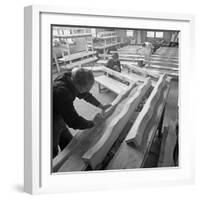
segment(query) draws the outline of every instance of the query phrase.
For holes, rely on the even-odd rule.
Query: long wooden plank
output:
[[[81,33],[83,34],[78,34],[64,35],[53,35],[54,38],[62,38],[60,39],[64,38],[62,39],[72,38],[85,37],[90,37],[93,35],[90,33]]]
[[[66,61],[71,61],[77,59],[83,58],[89,56],[94,55],[97,53],[94,51],[87,51],[89,52],[86,51],[84,52],[80,52],[64,56],[63,58],[59,58],[58,60],[60,60],[64,62],[64,61],[68,62]]]
[[[122,42],[119,42],[115,43],[102,46],[94,46],[94,50],[95,49],[99,50],[104,49],[118,45],[122,44],[120,43]]]
[[[98,59],[95,57],[90,57],[92,58],[87,58],[80,61],[75,62],[70,64],[68,64],[65,66],[61,66],[61,69],[65,68],[63,69],[69,69],[67,70],[72,69],[75,67],[78,67],[82,65],[96,61]]]
[[[151,57],[150,62],[153,64],[160,63],[164,65],[168,65],[177,66],[178,68],[178,63],[179,65],[178,60],[166,59],[159,58]]]
[[[98,37],[95,38],[105,40],[107,39],[118,38],[118,36],[116,35],[110,35],[112,36],[108,36]]]
[[[158,56],[167,58],[170,57],[176,59],[179,57],[175,54],[178,54],[178,50],[177,48],[175,52],[174,50],[174,52],[170,50],[168,51],[159,52],[159,50],[158,50],[153,54],[151,55],[156,57]],[[137,55],[135,56],[140,55],[135,51],[140,48],[141,48],[140,46],[139,48],[133,49],[124,49],[120,48],[116,51],[110,51],[110,53],[115,53],[124,54]]]
[[[116,53],[120,54],[119,55],[119,57],[123,57],[136,59],[137,58],[141,58],[141,59],[145,57],[145,56],[138,54],[137,54],[134,52],[125,52],[121,51],[117,50],[119,51],[110,51],[111,54]],[[168,61],[176,62],[178,61],[178,57],[170,57],[166,55],[159,55],[161,56],[153,54],[152,53],[151,57],[153,60],[157,60]],[[106,55],[109,57],[111,57],[111,55]]]
[[[138,168],[142,167],[143,162],[152,142],[157,131],[163,110],[166,103],[167,96],[169,92],[169,84],[167,84],[163,89],[159,100],[154,108],[154,114],[150,120],[149,121],[144,133],[142,142],[140,146],[136,146],[127,144],[125,140],[123,142],[113,158],[110,162],[106,169],[129,169]]]
[[[142,55],[136,54],[135,52],[129,51],[123,51],[125,52],[119,51],[110,51],[110,53],[119,53],[121,56],[126,55],[131,55],[128,57],[139,58],[144,58],[144,56]],[[163,55],[157,54],[153,54],[152,53],[151,58],[156,59],[167,59],[176,61],[178,60],[178,56]]]
[[[126,138],[126,141],[129,145],[129,143],[133,143],[137,146],[139,146],[141,144],[144,132],[149,120],[150,120],[153,115],[153,113],[154,109],[153,109],[160,97],[161,91],[163,87],[165,84],[166,79],[166,75],[162,75],[158,81],[152,92],[147,101],[145,105],[139,115],[133,126],[129,132]]]
[[[76,150],[80,145],[80,144],[85,138],[89,137],[89,135],[93,133],[98,134],[97,131],[100,123],[98,123],[92,129],[88,129],[83,131],[79,131],[72,140],[67,147],[54,158],[53,161],[52,166],[53,164],[53,171],[56,172],[63,164]],[[118,95],[112,103],[110,108],[103,113],[102,112],[103,117],[102,121],[104,121],[112,114],[119,103],[128,96],[132,89],[136,87],[136,83],[133,83],[132,85],[131,83],[127,90]],[[94,119],[95,121],[95,118]]]
[[[131,97],[128,100],[119,114],[114,118],[112,120],[108,125],[100,140],[91,148],[84,154],[82,158],[94,169],[97,165],[101,163],[105,157],[111,147],[128,121],[130,117],[134,111],[137,107],[139,103],[144,96],[151,85],[151,82],[149,78],[145,83],[140,86],[135,94]]]
[[[150,66],[146,69],[167,70],[170,72],[172,71],[177,72],[178,70],[178,65],[176,64],[170,63],[172,64],[168,63],[158,62],[150,61]],[[134,68],[138,65],[138,63],[131,59],[129,60],[125,59],[124,61],[121,61],[121,64],[127,66],[131,69],[135,69],[135,70],[138,68]],[[98,63],[105,64],[107,63],[107,60],[99,60]],[[130,63],[125,63],[126,61],[130,61]],[[137,73],[140,68],[141,70],[141,68],[140,67],[137,71]],[[143,71],[145,71],[145,68],[143,68]],[[140,74],[141,72],[141,71],[140,69]]]
[[[156,79],[158,79],[160,77],[160,73],[152,70],[150,70],[143,68],[138,67],[138,66],[131,62],[123,61],[122,60],[121,65],[122,65],[135,73],[145,77],[148,76],[150,76]],[[104,66],[107,62],[107,60],[98,60],[97,63],[100,64],[104,64]]]
[[[144,76],[148,76],[152,77],[156,79],[159,79],[160,77],[160,73],[150,70],[149,70],[145,68],[141,68],[129,63],[125,62],[121,63],[125,65],[124,66],[128,67],[130,70],[138,74],[140,74]]]
[[[165,132],[164,139],[162,141],[161,145],[161,149],[158,163],[158,167],[167,167],[174,166],[173,155],[174,150],[176,143],[177,138],[176,131],[175,123],[173,122],[169,122],[169,125],[168,132]]]
[[[152,70],[154,73],[158,73],[162,75],[163,74],[165,74],[170,77],[173,78],[177,79],[179,77],[179,73],[177,70],[176,72],[163,69],[148,68],[149,72],[150,71]]]
[[[155,55],[164,56],[168,55],[166,56],[170,57],[177,57],[178,55],[178,48],[164,47],[162,47],[158,49],[155,53]]]
[[[151,67],[154,68],[161,68],[161,69],[163,68],[169,70],[178,70],[178,61],[174,61],[167,59],[168,60],[157,59],[151,58],[150,63]],[[138,61],[144,60],[144,57],[133,58],[127,57],[119,56],[119,60],[122,62],[124,61],[128,61],[137,66],[138,65]],[[110,58],[111,56],[106,55],[105,57]]]
[[[178,68],[168,67],[158,65],[154,64],[151,64],[150,67],[147,68],[151,68],[155,69],[166,70],[173,71],[177,72],[178,70]]]

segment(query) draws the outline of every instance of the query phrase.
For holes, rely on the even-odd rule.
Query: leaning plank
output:
[[[59,60],[64,62],[65,60],[65,62],[72,61],[78,59],[83,59],[84,57],[88,57],[96,54],[96,52],[94,51],[88,51],[90,52],[85,51],[84,52],[80,52],[68,55],[66,55],[61,58],[59,58]]]
[[[154,78],[159,79],[160,75],[158,72],[154,72],[145,68],[141,68],[133,65],[131,64],[125,63],[124,65],[126,66],[132,71],[139,74],[146,76],[150,76]]]
[[[162,67],[167,69],[169,68],[173,68],[173,70],[177,70],[178,66],[178,62],[177,60],[167,59],[159,58],[155,57],[151,57],[150,63],[151,65],[151,67],[156,68],[160,68],[160,66],[164,66]],[[133,64],[137,66],[138,65],[138,61],[144,60],[144,57],[140,56],[142,57],[129,56],[127,57],[122,55],[118,57],[121,62],[125,61],[129,61]],[[111,55],[107,55],[104,57],[108,58],[111,58]]]
[[[135,122],[133,126],[129,132],[126,138],[126,142],[129,143],[133,143],[137,146],[139,146],[141,144],[144,132],[149,120],[151,119],[153,115],[154,107],[159,99],[160,97],[161,91],[163,87],[165,84],[166,79],[166,75],[162,75],[154,88],[146,103],[138,117]]]
[[[147,79],[147,81],[139,87],[135,94],[129,98],[119,114],[113,118],[111,122],[107,126],[104,133],[103,134],[99,141],[93,146],[84,154],[82,158],[94,169],[96,166],[102,162],[109,150],[119,135],[131,116],[141,100],[144,96],[151,85],[151,83],[150,79]]]
[[[175,67],[178,67],[178,60],[171,59],[169,58],[170,59],[166,58],[152,57],[151,58],[150,63],[154,64],[158,63],[162,63],[164,65],[171,65]],[[120,54],[119,56],[119,60],[122,61],[131,61],[132,63],[137,65],[139,63],[137,62],[145,59],[145,57],[143,56],[133,56],[135,55],[128,56]],[[112,57],[109,55],[104,56],[109,59],[110,58]]]
[[[133,52],[119,51],[113,51],[109,52],[112,54],[114,53],[118,53],[119,55],[119,56],[123,57],[138,58],[144,58],[145,56],[138,54],[134,54]],[[165,56],[161,55],[157,55],[153,54],[152,56],[151,54],[151,58],[157,60],[157,59],[166,60],[177,61],[178,59],[178,57]]]
[[[80,61],[74,62],[70,64],[66,64],[64,67],[64,69],[68,69],[69,70],[74,68],[77,67],[81,66],[85,64],[93,62],[97,60],[97,57],[95,56],[93,57],[87,58]]]
[[[131,83],[140,82],[142,83],[147,79],[143,76],[139,75],[135,73],[129,73],[122,71],[121,73],[110,69],[109,68],[102,65],[103,66],[99,66],[102,72],[106,72],[108,74],[116,77],[122,80],[123,81],[125,81]],[[153,86],[155,85],[155,81],[152,80],[152,84]]]
[[[178,70],[178,68],[170,67],[163,66],[155,64],[151,64],[150,67],[151,68],[159,69],[163,70],[161,69],[166,70],[173,71],[177,72]]]
[[[90,37],[93,35],[90,33],[80,33],[82,34],[79,33],[77,34],[63,35],[55,35],[54,33],[53,37],[56,38],[63,38],[67,39],[70,38],[85,37]]]
[[[150,72],[151,70],[156,73],[163,74],[165,74],[169,77],[177,79],[179,76],[179,72],[178,71],[176,72],[171,71],[162,69],[157,69],[153,68],[155,69],[149,68],[148,69]]]
[[[61,152],[53,159],[53,164],[52,162],[54,172],[58,171],[58,170],[63,164],[76,150],[80,145],[81,140],[84,140],[84,136],[86,137],[92,133],[96,133],[100,122],[97,125],[91,129],[89,129],[82,131],[78,132],[76,135],[65,149]],[[112,103],[110,108],[103,113],[102,112],[103,117],[102,122],[112,114],[119,103],[128,96],[131,91],[135,86],[136,88],[136,83],[134,83],[129,86],[127,90],[123,92],[119,95],[115,99]],[[81,135],[83,138],[80,139],[79,135]],[[94,119],[95,121],[95,118]]]
[[[157,79],[161,76],[160,75],[157,71],[150,70],[143,68],[137,67],[137,65],[136,65],[132,62],[122,61],[121,64],[122,65],[127,68],[131,71],[135,73],[146,77],[147,76],[153,77],[153,78]],[[100,64],[104,64],[104,66],[107,62],[107,60],[98,60],[97,63]]]
[[[169,121],[169,127],[168,132],[165,132],[164,138],[161,144],[161,149],[158,163],[158,167],[167,167],[174,166],[173,155],[173,154],[177,139],[175,123],[171,121],[170,123]]]

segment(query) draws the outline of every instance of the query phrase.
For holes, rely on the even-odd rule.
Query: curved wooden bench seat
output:
[[[149,97],[142,110],[138,116],[133,126],[129,132],[126,138],[126,143],[134,143],[134,145],[138,146],[141,144],[143,136],[143,134],[149,121],[153,115],[154,109],[155,106],[160,97],[162,89],[164,86],[166,82],[166,75],[162,75],[158,81],[152,92]]]

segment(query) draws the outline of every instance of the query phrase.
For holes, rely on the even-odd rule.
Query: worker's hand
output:
[[[89,129],[94,127],[95,125],[96,124],[92,121],[88,121],[87,128]]]
[[[100,104],[99,108],[102,109],[103,112],[110,107],[111,107],[111,104],[104,104],[106,105]]]
[[[103,118],[102,114],[98,113],[95,117],[93,121],[95,125],[97,125],[101,122]]]
[[[119,67],[116,65],[114,65],[113,68],[114,70],[118,71]]]

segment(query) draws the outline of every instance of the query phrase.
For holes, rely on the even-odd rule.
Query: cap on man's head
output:
[[[93,86],[94,82],[94,76],[92,71],[87,69],[81,68],[76,68],[72,70],[72,73],[73,79],[77,85],[81,86],[83,87],[89,85],[87,84],[92,84]]]

